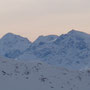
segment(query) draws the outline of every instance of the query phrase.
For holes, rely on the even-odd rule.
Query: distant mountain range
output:
[[[17,35],[10,33],[7,34],[0,39],[0,90],[90,90],[90,35],[85,33],[74,30],[73,30],[65,34],[59,36],[55,35],[43,36],[38,37],[33,43],[27,39],[18,35]]]
[[[78,31],[74,30],[72,30],[66,34],[63,34],[59,36],[55,35],[41,36],[36,39],[33,43],[27,39],[18,35],[17,35],[10,33],[7,34],[0,39],[0,56],[1,56],[12,59],[19,60],[29,61],[40,60],[47,63],[52,65],[64,67],[72,69],[82,69],[89,68],[90,66],[90,35],[83,32]]]

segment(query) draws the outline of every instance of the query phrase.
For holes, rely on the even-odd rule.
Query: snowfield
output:
[[[76,71],[69,70],[61,67],[55,67],[47,64],[40,61],[31,62],[27,62],[21,61],[11,60],[0,57],[0,86],[1,90],[90,90],[90,70]]]

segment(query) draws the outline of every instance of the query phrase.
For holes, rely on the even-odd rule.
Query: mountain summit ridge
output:
[[[0,55],[5,57],[14,59],[15,58],[22,54],[25,49],[26,51],[26,47],[27,49],[31,44],[31,43],[28,39],[12,33],[8,33],[4,35],[0,40]]]
[[[74,31],[69,32],[69,33],[58,36],[53,35],[45,36],[41,36],[36,40],[32,43],[28,40],[20,36],[12,34],[13,33],[6,34],[0,41],[0,89],[3,90],[90,90],[90,36],[81,32],[75,31]]]
[[[55,35],[41,36],[39,37],[32,43],[25,39],[25,38],[15,35],[16,38],[18,37],[20,38],[19,40],[18,43],[20,44],[16,44],[14,45],[13,43],[12,46],[11,48],[10,46],[9,49],[7,49],[8,47],[7,47],[3,44],[1,44],[1,40],[3,41],[1,38],[0,42],[0,45],[3,46],[3,50],[4,49],[6,48],[5,54],[3,55],[2,52],[2,47],[0,47],[0,54],[2,55],[9,58],[12,58],[18,60],[26,60],[24,61],[31,60],[40,60],[48,63],[52,65],[61,66],[69,68],[78,69],[85,68],[86,66],[90,67],[90,59],[89,61],[90,57],[90,35],[76,30],[72,30],[66,34],[63,34],[59,36]],[[9,38],[5,38],[7,39],[4,43],[5,43],[13,38],[11,38],[12,37],[14,37],[14,34],[10,33],[8,33],[8,35],[7,33],[5,37],[4,35],[4,38],[8,36],[8,37],[10,36],[10,38],[9,40],[8,39]],[[15,41],[15,40],[11,40],[11,41],[7,43],[9,43],[9,44],[13,42],[14,41]],[[18,48],[16,48],[16,45],[19,46],[21,47]],[[21,42],[22,40],[22,44]],[[18,38],[17,40],[16,41],[18,40]]]

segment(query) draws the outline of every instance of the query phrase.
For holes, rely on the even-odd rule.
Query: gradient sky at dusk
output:
[[[75,29],[80,31],[84,31],[85,32],[90,33],[90,0],[1,0],[0,3],[0,37],[1,37],[6,33],[10,32],[21,35],[27,37],[31,40],[34,40],[40,35],[56,34],[59,35],[63,33],[65,33],[71,30],[71,29]]]

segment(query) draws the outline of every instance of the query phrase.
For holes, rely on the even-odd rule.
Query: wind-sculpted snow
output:
[[[69,70],[64,68],[52,66],[47,64],[40,61],[34,61],[30,62],[11,60],[0,57],[0,89],[3,90],[90,90],[90,71],[89,69],[80,71],[79,70],[75,71]]]

